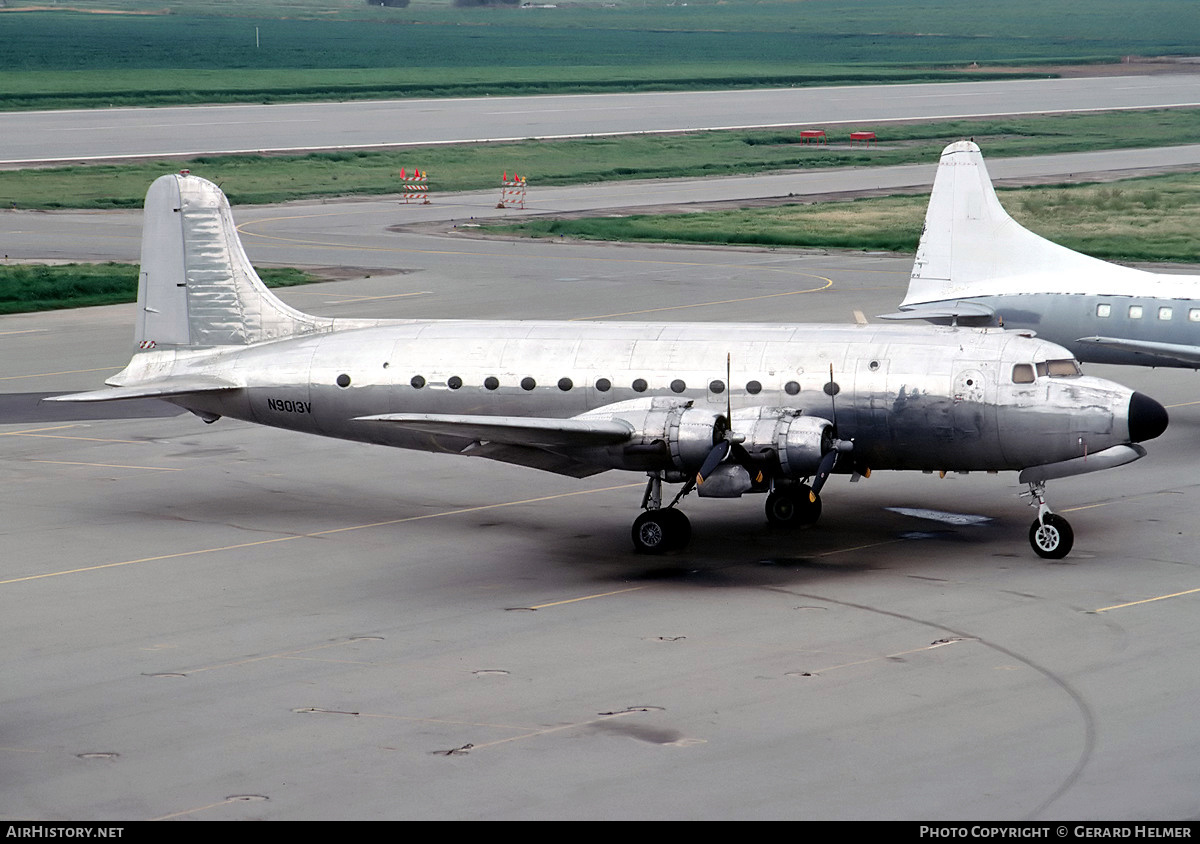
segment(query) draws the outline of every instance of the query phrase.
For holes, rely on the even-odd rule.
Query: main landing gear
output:
[[[690,522],[685,514],[674,507],[646,510],[635,521],[632,528],[632,537],[635,548],[639,553],[650,554],[657,554],[684,548],[690,542],[691,530]]]
[[[1030,496],[1030,505],[1038,508],[1038,516],[1031,525],[1029,532],[1030,543],[1037,556],[1048,559],[1064,559],[1073,547],[1073,531],[1065,518],[1051,512],[1045,501],[1045,482],[1031,482],[1027,493],[1022,494]]]
[[[685,548],[691,539],[691,525],[686,515],[675,506],[694,486],[686,483],[682,490],[666,507],[662,506],[662,476],[651,472],[642,503],[643,511],[634,522],[631,531],[635,551],[645,554],[659,554]],[[820,495],[805,483],[778,485],[768,494],[765,509],[768,522],[773,526],[783,528],[804,528],[815,524],[821,513]]]
[[[690,485],[686,485],[667,508],[662,506],[662,476],[658,473],[650,473],[642,504],[644,511],[635,521],[632,527],[632,539],[636,551],[645,554],[659,554],[686,547],[691,538],[691,525],[686,515],[674,506],[689,490]]]
[[[822,507],[819,494],[808,485],[802,483],[783,486],[778,486],[769,493],[765,506],[766,518],[772,526],[786,528],[801,528],[808,527],[816,523],[820,516]]]

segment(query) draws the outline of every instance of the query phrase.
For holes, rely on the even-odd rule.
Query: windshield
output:
[[[1038,376],[1044,376],[1048,375],[1052,378],[1071,377],[1077,377],[1082,374],[1081,370],[1077,362],[1073,359],[1059,359],[1038,363],[1037,366],[1037,372]]]
[[[1039,362],[1035,365],[1031,364],[1015,364],[1012,373],[1013,383],[1020,384],[1034,383],[1036,377],[1064,378],[1081,376],[1082,372],[1076,360],[1069,358]]]

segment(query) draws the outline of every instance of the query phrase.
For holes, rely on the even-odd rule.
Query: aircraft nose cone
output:
[[[1168,415],[1166,409],[1155,400],[1139,392],[1134,392],[1131,397],[1128,412],[1128,423],[1131,442],[1140,442],[1158,437],[1164,432],[1168,424]]]

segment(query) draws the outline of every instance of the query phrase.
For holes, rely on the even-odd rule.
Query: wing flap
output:
[[[461,437],[479,442],[548,449],[600,447],[619,444],[629,440],[634,432],[633,425],[619,419],[600,420],[441,414],[382,414],[357,417],[356,421],[380,422],[428,434]]]

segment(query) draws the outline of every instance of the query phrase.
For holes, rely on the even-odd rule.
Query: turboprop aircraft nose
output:
[[[1168,415],[1166,409],[1159,403],[1153,399],[1139,392],[1134,392],[1131,397],[1128,410],[1128,425],[1131,442],[1140,442],[1158,437],[1164,432],[1168,424]]]

